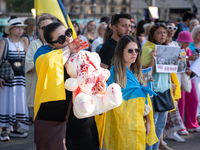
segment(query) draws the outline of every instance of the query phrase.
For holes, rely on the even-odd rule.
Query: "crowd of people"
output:
[[[0,138],[1,141],[9,141],[11,137],[27,137],[30,124],[34,123],[34,142],[38,150],[49,150],[53,149],[66,150],[100,150],[98,149],[129,150],[137,149],[140,150],[172,150],[163,139],[169,139],[178,142],[185,142],[184,137],[193,132],[200,132],[200,77],[196,76],[187,82],[191,87],[190,91],[183,90],[183,82],[193,73],[189,68],[195,60],[199,57],[200,49],[200,27],[198,15],[190,12],[185,12],[180,23],[171,20],[163,21],[151,21],[141,20],[137,24],[130,14],[122,12],[113,14],[111,18],[106,17],[102,17],[98,23],[93,20],[89,21],[83,31],[76,21],[72,21],[74,29],[66,28],[58,21],[46,15],[40,16],[37,25],[35,19],[29,18],[22,23],[18,17],[14,16],[8,21],[9,25],[5,27],[6,38],[0,41],[0,64],[4,64],[7,59],[14,72],[14,77],[9,80],[4,80],[0,75],[0,127],[1,131]],[[120,106],[100,115],[82,119],[78,119],[73,113],[72,101],[73,97],[72,92],[68,91],[64,88],[64,81],[69,78],[65,67],[68,59],[71,54],[81,51],[97,52],[101,60],[101,67],[110,70],[110,76],[106,83],[99,81],[95,86],[95,94],[103,94],[106,90],[106,86],[115,83],[120,84],[123,100]],[[155,66],[157,53],[156,46],[161,45],[173,47],[178,47],[183,50],[186,56],[187,68],[185,72],[179,73],[163,73],[157,72]],[[147,85],[147,81],[143,78],[142,69],[152,67],[152,90]],[[76,32],[77,38],[72,39],[72,32]],[[161,108],[159,100],[163,102],[164,108]],[[180,54],[179,61],[183,58]],[[172,103],[172,108],[167,104]]]

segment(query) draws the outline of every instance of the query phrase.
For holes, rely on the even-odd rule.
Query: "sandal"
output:
[[[32,125],[33,124],[33,120],[31,116],[29,119],[29,125]]]

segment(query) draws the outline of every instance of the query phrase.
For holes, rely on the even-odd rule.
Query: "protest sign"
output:
[[[193,72],[198,76],[200,76],[200,66],[199,68],[200,61],[200,57],[198,57],[192,64],[190,67],[191,71]]]
[[[162,45],[156,45],[157,54],[156,61],[156,72],[163,73],[177,73],[178,67],[178,61],[179,57],[180,49],[179,47],[174,47]]]
[[[144,77],[147,83],[147,87],[148,87],[153,90],[152,87],[152,82],[150,81],[150,77],[152,77],[152,67],[148,67],[150,68],[142,69],[143,78]],[[148,95],[151,97],[153,97],[153,94]]]
[[[186,61],[186,53],[184,49],[181,49],[180,52],[180,56],[181,54],[182,58],[178,65],[178,69],[177,73],[181,73],[186,71],[187,66]]]

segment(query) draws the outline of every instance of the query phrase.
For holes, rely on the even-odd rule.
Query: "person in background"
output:
[[[200,14],[196,13],[195,14],[195,19],[197,19],[200,23]]]
[[[106,22],[108,24],[110,22],[110,18],[105,16],[101,17],[101,18],[99,23],[104,22]]]
[[[190,21],[189,26],[189,31],[192,32],[192,31],[195,26],[199,25],[199,21],[196,19],[194,19]]]
[[[24,28],[24,32],[21,39],[25,44],[28,50],[28,47],[31,41],[35,40],[36,38],[35,31],[36,33],[36,23],[35,19],[31,18],[29,18],[25,20],[24,23],[24,24],[28,25]]]
[[[181,119],[177,104],[178,102],[179,101],[175,101],[176,109],[168,112],[168,116],[170,116],[170,119],[167,119],[167,121],[168,127],[166,124],[165,128],[164,133],[165,134],[167,139],[174,140],[178,142],[183,142],[185,141],[182,137],[181,138],[177,132],[178,131],[186,128],[184,126],[182,120],[183,119]],[[178,43],[172,39],[177,29],[174,22],[171,20],[170,20],[166,22],[165,23],[168,29],[168,35],[167,42],[169,46],[175,47],[179,47]],[[178,94],[180,95],[175,95],[175,93],[174,91],[172,96],[175,100],[180,99],[181,95],[181,93],[179,92]],[[172,79],[172,82],[172,87],[175,89],[179,88],[178,90],[180,91],[180,84],[177,85],[176,86]],[[174,124],[174,126],[169,126],[170,122],[173,122]],[[175,73],[172,75],[177,77],[174,77],[178,79],[176,74]],[[159,143],[162,144],[162,142]],[[172,78],[171,76],[171,80]],[[176,96],[173,96],[174,95]],[[175,121],[177,122],[174,122]]]
[[[123,100],[122,104],[118,107],[106,112],[106,117],[104,139],[104,147],[109,149],[118,150],[145,150],[146,144],[147,143],[150,145],[158,141],[157,137],[155,133],[155,127],[153,121],[153,112],[151,103],[148,93],[155,94],[152,90],[147,87],[145,87],[146,83],[141,71],[140,50],[138,47],[137,40],[130,35],[125,35],[120,38],[117,44],[111,67],[109,79],[107,81],[108,85],[114,83],[118,83],[121,88]]]
[[[148,21],[142,20],[138,22],[136,30],[136,38],[139,44],[139,47],[142,51],[142,47],[147,40],[147,36],[146,38],[144,27],[143,29],[144,24],[148,23],[146,22]]]
[[[180,24],[182,21],[182,17],[177,17],[176,22],[176,24]]]
[[[95,21],[93,20],[92,20],[88,22],[86,26],[86,29],[84,35],[87,39],[89,44],[89,48],[86,50],[91,51],[93,41],[97,38],[97,35],[95,31],[96,25]]]
[[[88,42],[87,38],[85,36],[81,35],[81,31],[80,27],[76,21],[72,21],[73,26],[77,36],[78,37],[84,41],[85,43],[85,41]],[[85,48],[87,49],[90,47]]]
[[[108,69],[110,69],[111,65],[111,59],[113,58],[115,51],[116,46],[118,41],[122,36],[127,35],[130,33],[131,27],[131,15],[128,14],[123,12],[119,12],[121,13],[116,13],[112,16],[111,23],[111,27],[113,32],[112,37],[107,40],[103,45],[99,53],[100,59],[101,57],[101,67]]]
[[[151,28],[154,24],[150,23],[147,23],[143,25],[145,35],[148,40],[148,38],[149,32]]]
[[[189,47],[191,50],[193,54],[198,55],[200,54],[200,25],[198,25],[194,27],[191,33],[192,37],[192,38],[194,41],[195,42],[191,42],[189,46]],[[196,76],[193,79],[196,89],[197,94],[198,96],[198,100],[200,100],[200,77]],[[200,126],[200,101],[198,104],[197,113],[197,117],[198,123]]]
[[[148,38],[148,41],[143,45],[142,49],[142,53],[141,60],[143,68],[153,67],[152,68],[152,73],[153,79],[152,86],[154,92],[155,90],[156,94],[158,94],[161,99],[162,96],[163,100],[164,101],[168,101],[166,100],[172,101],[171,92],[170,93],[171,86],[170,77],[170,73],[160,73],[156,72],[155,61],[156,55],[157,57],[157,52],[155,49],[156,44],[159,45],[167,45],[167,38],[168,32],[167,28],[164,24],[158,23],[156,23],[150,30]],[[159,145],[162,134],[165,127],[168,111],[162,111],[164,112],[156,111],[155,112],[154,99],[155,95],[151,98],[153,106],[154,121],[156,132],[156,134],[159,140],[159,142],[155,143],[154,145],[150,146],[147,145],[146,149],[149,150],[157,150],[158,148],[162,148],[164,147],[159,147]],[[165,145],[162,145],[167,149],[171,149]]]
[[[110,39],[113,33],[112,29],[111,28],[111,22],[109,22],[105,31],[103,39],[103,43],[97,46],[95,50],[95,52],[99,53],[100,50],[105,42],[109,39]]]
[[[165,22],[166,26],[168,29],[168,35],[167,42],[169,46],[174,46],[179,47],[178,43],[175,41],[173,41],[173,37],[178,28],[179,27],[176,27],[174,22],[172,20],[168,20],[170,21]]]
[[[135,36],[136,27],[135,22],[135,20],[133,19],[131,19],[131,28],[130,35]]]
[[[38,30],[41,36],[37,39],[32,41],[29,46],[26,54],[25,61],[25,68],[26,86],[26,103],[28,108],[29,106],[30,115],[29,120],[30,124],[33,123],[33,118],[34,104],[35,91],[37,82],[37,75],[35,71],[34,64],[34,60],[33,62],[35,52],[36,52],[38,48],[39,48],[43,45],[45,45],[47,44],[44,38],[44,36],[43,34],[46,26],[51,23],[53,22],[52,19],[44,15],[40,17],[38,23]]]
[[[8,50],[7,56],[6,56],[11,65],[14,72],[14,79],[9,80],[5,82],[0,76],[0,117],[0,127],[2,130],[0,137],[0,140],[5,141],[9,141],[11,136],[12,137],[27,137],[28,133],[26,132],[22,132],[22,130],[20,129],[29,130],[28,109],[26,106],[26,92],[25,77],[22,63],[24,62],[25,54],[25,50],[26,52],[25,46],[21,40],[20,39],[23,33],[23,29],[26,25],[23,24],[20,19],[15,16],[14,16],[10,18],[9,22],[9,26],[6,26],[5,31],[8,35],[8,38],[6,38],[7,42],[5,40],[1,40],[0,45],[0,62],[2,61],[3,57],[4,48],[6,43],[8,47],[7,52]],[[9,135],[8,134],[7,129],[8,127],[11,131]]]
[[[190,93],[183,91],[181,91],[181,99],[179,99],[178,106],[180,114],[181,117],[184,124],[187,129],[188,130],[183,129],[178,131],[179,134],[182,135],[188,135],[188,132],[200,132],[200,128],[197,121],[197,109],[199,100],[198,99],[196,90],[193,79],[191,82],[192,88]],[[199,57],[194,54],[193,55],[191,51],[188,47],[190,42],[193,42],[193,40],[190,32],[186,31],[183,31],[179,33],[177,40],[176,40],[181,48],[182,49],[184,49],[186,53],[186,56],[187,66],[190,67],[189,61],[192,61]],[[179,80],[180,85],[181,87],[181,74],[180,72],[177,76]],[[190,76],[191,72],[191,71],[189,68],[185,73]]]
[[[195,18],[195,15],[194,14],[189,12],[185,12],[183,16],[183,19],[181,23],[177,24],[176,23],[176,27],[178,27],[178,28],[174,35],[173,40],[176,40],[178,36],[178,34],[182,31],[189,31],[189,24],[191,20]]]
[[[98,37],[93,41],[92,46],[91,52],[95,52],[96,47],[103,43],[103,39],[105,32],[105,31],[107,27],[107,23],[106,22],[103,22],[99,23],[96,29],[96,31],[98,35]]]

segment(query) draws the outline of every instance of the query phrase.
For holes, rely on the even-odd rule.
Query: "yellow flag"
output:
[[[44,13],[46,13],[50,14],[54,16],[61,21],[66,28],[71,28],[73,32],[73,36],[74,40],[76,37],[76,33],[73,26],[71,21],[69,17],[61,0],[35,0],[34,3],[36,11],[36,15],[40,16],[41,15]]]

